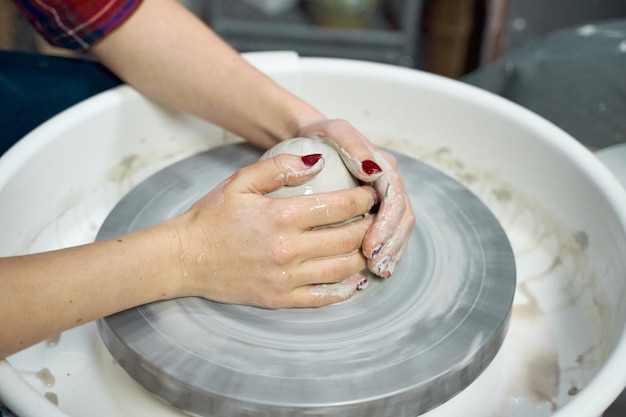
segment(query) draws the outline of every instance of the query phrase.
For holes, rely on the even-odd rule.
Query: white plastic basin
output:
[[[488,205],[502,223],[513,245],[518,269],[518,284],[510,332],[493,365],[468,389],[428,415],[538,416],[599,417],[626,385],[626,339],[623,333],[626,320],[626,194],[608,170],[584,147],[547,121],[505,100],[459,82],[400,67],[335,59],[300,58],[292,53],[256,53],[247,57],[279,82],[316,105],[329,116],[348,119],[376,143],[426,161],[459,179]],[[6,256],[59,248],[92,241],[101,223],[118,200],[142,179],[176,160],[235,138],[214,126],[156,105],[125,85],[100,94],[64,112],[33,131],[0,159],[0,254]],[[0,361],[0,399],[21,417],[84,416],[174,416],[180,413],[150,396],[125,375],[100,342],[94,323],[89,323]]]

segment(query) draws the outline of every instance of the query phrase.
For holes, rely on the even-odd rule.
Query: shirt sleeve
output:
[[[141,0],[13,0],[26,18],[41,35],[52,45],[69,49],[87,49],[94,43],[104,37],[124,22],[141,4]]]

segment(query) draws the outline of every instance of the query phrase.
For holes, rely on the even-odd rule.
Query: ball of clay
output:
[[[324,168],[315,177],[303,184],[295,186],[284,186],[278,190],[267,194],[268,197],[278,198],[283,197],[291,197],[301,195],[306,195],[321,192],[334,191],[356,187],[360,184],[357,179],[353,177],[334,148],[319,139],[311,138],[294,138],[277,144],[262,155],[261,159],[266,159],[281,154],[307,155],[314,154],[322,154],[324,158],[325,162]]]

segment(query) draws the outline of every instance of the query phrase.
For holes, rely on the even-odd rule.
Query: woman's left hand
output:
[[[391,154],[375,146],[347,121],[338,119],[327,119],[308,124],[300,128],[297,136],[326,138],[330,144],[335,146],[349,170],[357,178],[366,183],[372,183],[379,196],[380,205],[373,224],[368,230],[363,240],[362,249],[363,253],[368,259],[368,269],[379,277],[388,278],[392,275],[397,264],[405,252],[411,232],[415,223],[415,217],[411,208],[410,199],[406,192],[402,176],[398,169],[396,160]]]

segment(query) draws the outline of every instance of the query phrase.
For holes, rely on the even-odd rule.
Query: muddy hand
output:
[[[360,250],[362,239],[374,220],[372,215],[340,227],[324,228],[318,227],[344,221],[369,212],[377,197],[372,187],[365,186],[343,191],[286,198],[269,198],[264,195],[285,185],[297,185],[317,174],[323,168],[324,160],[321,155],[298,156],[282,154],[241,169],[200,200],[184,216],[185,242],[190,242],[181,251],[183,276],[190,276],[194,287],[191,293],[216,301],[238,304],[250,304],[268,308],[307,307],[321,306],[345,300],[353,295],[365,285],[364,278],[358,273],[366,267],[367,260]]]
[[[415,221],[409,198],[406,192],[402,176],[399,172],[395,158],[390,154],[375,146],[345,120],[327,120],[315,123],[300,129],[301,135],[323,138],[336,148],[351,173],[364,183],[373,183],[381,202],[373,224],[366,233],[361,250],[368,259],[367,266],[371,272],[386,279],[392,275],[397,264],[405,252]]]

